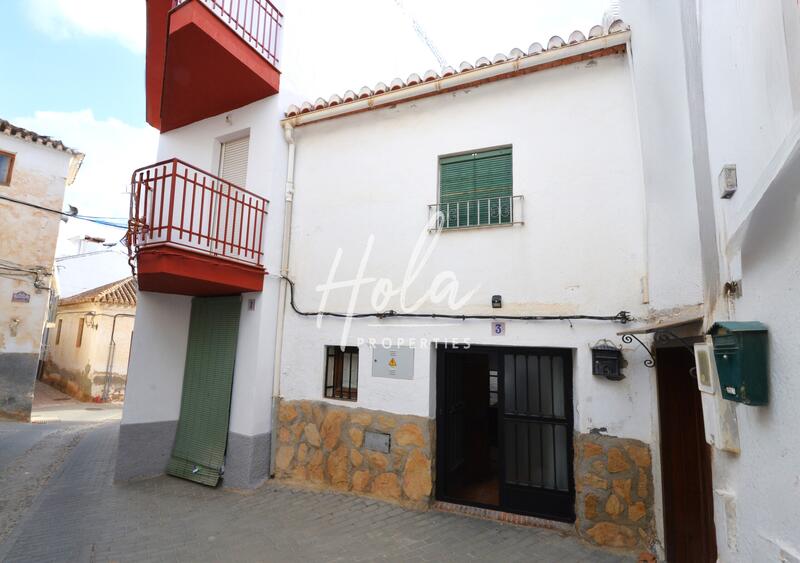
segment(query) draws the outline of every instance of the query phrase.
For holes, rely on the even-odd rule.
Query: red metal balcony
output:
[[[173,159],[139,169],[133,173],[128,238],[128,245],[131,263],[136,260],[139,289],[146,291],[200,296],[227,295],[262,290],[266,272],[263,263],[263,235],[268,203],[266,199],[179,160]]]
[[[147,0],[147,57],[146,86],[148,123],[164,132],[243,106],[279,92],[278,49],[283,16],[268,0]]]

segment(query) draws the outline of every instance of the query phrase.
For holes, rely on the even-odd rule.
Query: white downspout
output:
[[[284,123],[284,138],[288,146],[288,151],[282,243],[277,317],[273,374],[272,411],[272,430],[270,464],[270,476],[274,477],[277,435],[276,437],[278,417],[278,403],[280,395],[280,389],[283,331],[287,297],[287,288],[288,284],[285,278],[288,274],[294,186],[295,149],[294,128],[290,123]]]

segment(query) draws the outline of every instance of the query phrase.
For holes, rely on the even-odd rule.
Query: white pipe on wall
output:
[[[284,320],[286,307],[287,287],[286,277],[288,276],[291,229],[294,189],[295,144],[294,135],[294,127],[288,123],[284,123],[284,138],[288,146],[287,171],[287,177],[285,189],[285,199],[282,243],[277,317],[273,374],[273,393],[272,426],[273,436],[271,441],[270,476],[274,475],[274,463],[276,448],[276,441],[274,433],[277,427],[278,414],[277,409],[280,392],[281,362]]]

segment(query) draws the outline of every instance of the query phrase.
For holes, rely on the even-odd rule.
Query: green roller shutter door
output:
[[[445,228],[486,225],[511,222],[511,198],[513,194],[512,169],[512,148],[503,148],[450,157],[440,158],[440,211],[444,214]]]
[[[236,297],[193,298],[190,325],[180,415],[175,443],[166,473],[215,487],[222,473],[227,440],[235,356],[242,297]]]

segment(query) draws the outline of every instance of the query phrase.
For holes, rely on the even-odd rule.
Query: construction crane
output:
[[[405,7],[402,0],[394,0],[394,2],[401,11],[405,17],[409,19],[418,37],[422,40],[433,55],[442,69],[448,66],[446,59],[444,58],[416,19]]]

